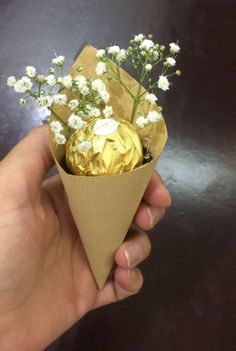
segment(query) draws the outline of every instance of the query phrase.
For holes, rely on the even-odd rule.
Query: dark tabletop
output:
[[[148,0],[1,0],[0,5],[0,70],[1,74],[0,97],[0,155],[1,159],[32,127],[44,120],[44,112],[40,112],[30,106],[23,109],[18,106],[16,96],[4,87],[6,77],[15,73],[21,73],[26,65],[33,65],[46,70],[52,57],[52,50],[66,56],[68,69],[84,43],[89,42],[101,48],[115,42],[123,48],[132,34],[153,32],[156,39],[167,44],[179,38],[182,49],[179,64],[183,73],[181,79],[175,79],[175,86],[161,99],[169,134],[168,143],[158,165],[158,169],[171,192],[173,205],[167,212],[165,219],[150,234],[152,245],[152,256],[142,266],[145,282],[143,289],[138,295],[122,302],[91,312],[49,347],[48,351],[60,350],[99,351],[145,351],[149,350],[168,351],[235,351],[233,311],[236,282],[235,276],[236,212],[236,102],[236,54],[236,0]]]

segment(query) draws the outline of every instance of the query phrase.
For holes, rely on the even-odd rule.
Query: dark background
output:
[[[100,351],[145,351],[149,350],[168,351],[228,351],[235,350],[233,314],[235,283],[236,187],[236,130],[235,126],[236,64],[236,2],[223,0],[148,0],[63,0],[0,0],[0,70],[1,74],[0,99],[0,154],[1,158],[33,127],[45,119],[45,111],[39,111],[29,106],[20,109],[14,93],[5,88],[5,80],[10,74],[22,74],[26,65],[33,65],[42,71],[48,68],[54,51],[67,57],[66,68],[70,66],[78,52],[87,41],[100,48],[115,43],[124,48],[132,34],[152,32],[156,40],[167,44],[179,38],[182,51],[178,63],[183,73],[180,79],[175,79],[175,85],[161,100],[169,133],[169,141],[157,167],[172,194],[173,205],[162,222],[150,234],[152,242],[152,254],[148,261],[142,265],[145,282],[143,289],[138,295],[127,300],[92,312],[50,346],[47,351],[61,350]]]

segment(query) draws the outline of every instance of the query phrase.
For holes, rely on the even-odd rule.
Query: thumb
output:
[[[48,128],[46,125],[42,125],[33,129],[20,143],[15,146],[12,150],[3,160],[0,167],[1,173],[4,173],[4,175],[11,179],[12,185],[16,180],[18,187],[26,182],[28,187],[39,187],[44,179],[47,173],[52,167],[54,163],[53,157],[50,150],[48,140]]]

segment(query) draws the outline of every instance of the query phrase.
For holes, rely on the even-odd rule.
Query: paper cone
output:
[[[66,191],[70,208],[81,238],[93,274],[99,288],[103,288],[114,262],[114,252],[120,246],[124,239],[155,167],[158,158],[167,140],[167,133],[164,118],[157,124],[158,132],[155,136],[155,141],[152,146],[151,151],[155,158],[149,163],[129,172],[117,175],[101,176],[77,176],[69,174],[62,167],[61,162],[65,154],[65,146],[55,146],[52,133],[49,130],[49,140],[52,152],[54,156],[58,170]],[[117,116],[129,120],[131,113],[133,101],[119,83],[111,82],[109,91],[111,95],[111,104]],[[87,77],[94,78],[97,61],[96,54],[96,49],[87,44],[72,66],[69,72],[72,76],[78,75],[76,68],[81,65],[83,68],[82,74]],[[136,92],[138,84],[127,72],[121,70],[123,80],[125,80],[131,91]],[[65,107],[55,105],[54,112],[66,121],[71,112]],[[50,121],[56,118],[53,112],[50,117]]]

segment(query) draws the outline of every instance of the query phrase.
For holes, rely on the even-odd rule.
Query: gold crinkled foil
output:
[[[108,119],[92,118],[83,129],[77,130],[73,133],[71,135],[66,146],[66,163],[72,174],[77,175],[89,176],[118,174],[133,170],[136,167],[141,166],[143,159],[143,153],[141,140],[134,126],[129,121],[120,119],[110,118]],[[79,151],[78,147],[83,141],[90,142],[90,149],[84,151]],[[115,126],[115,130],[111,128]]]

